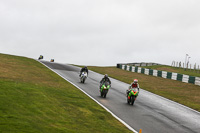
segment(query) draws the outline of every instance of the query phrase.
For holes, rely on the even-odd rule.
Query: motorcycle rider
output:
[[[103,83],[107,81],[107,83],[108,81],[111,87],[111,82],[109,78],[108,79],[108,74],[106,74],[105,74],[103,79],[102,77],[102,80],[100,82],[100,89],[101,87],[103,84]]]
[[[130,88],[126,91],[127,93],[128,99],[130,99],[130,95],[129,94],[132,88],[138,88],[138,94],[139,92],[139,87],[138,80],[136,79],[135,78],[129,87]]]
[[[88,76],[88,70],[87,66],[84,66],[81,70],[79,76],[80,77],[82,73],[82,72],[86,72]]]
[[[38,59],[38,60],[43,59],[43,56],[41,54]]]

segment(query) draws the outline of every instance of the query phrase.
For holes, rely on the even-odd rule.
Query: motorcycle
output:
[[[50,62],[54,62],[54,59],[51,59]]]
[[[131,105],[133,105],[139,93],[139,92],[138,88],[132,88],[129,92],[128,94],[127,92],[127,103]],[[128,99],[129,94],[131,94],[130,97],[130,99]]]
[[[43,56],[41,54],[38,59],[38,60],[43,59]]]
[[[87,72],[82,72],[80,78],[81,83],[84,83],[87,78]]]
[[[100,90],[101,97],[107,98],[106,97],[106,96],[111,86],[109,82],[106,82],[102,84]]]

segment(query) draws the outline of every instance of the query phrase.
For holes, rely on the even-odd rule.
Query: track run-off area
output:
[[[89,70],[89,75],[84,84],[80,82],[79,75],[81,68],[67,64],[63,64],[51,62],[41,61],[43,64],[58,74],[72,83],[79,88],[80,88],[91,97],[101,104],[105,107],[121,120],[126,126],[130,127],[136,131],[139,132],[140,129],[142,129],[142,133],[200,133],[200,112],[196,111],[192,109],[177,103],[162,97],[141,89],[139,95],[136,100],[133,106],[127,104],[127,101],[125,93],[129,85],[125,83],[115,79],[111,78],[112,86],[109,91],[106,98],[100,97],[99,87],[100,81],[104,75],[94,72]]]

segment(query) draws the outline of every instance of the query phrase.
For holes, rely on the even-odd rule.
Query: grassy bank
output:
[[[79,132],[83,133],[94,132],[131,132],[110,114],[85,95],[79,90],[51,71],[38,62],[34,60],[22,57],[0,54],[0,123],[0,132],[38,132],[36,133],[45,132]]]
[[[107,73],[109,76],[127,83],[129,84],[134,80],[132,79],[137,78],[139,81],[140,87],[146,90],[154,93],[172,100],[192,108],[198,111],[200,111],[200,86],[197,86],[192,84],[184,83],[182,82],[169,79],[165,79],[160,77],[156,77],[148,75],[136,73],[131,72],[127,71],[114,67],[98,67],[90,66],[89,69],[99,73],[103,74]]]
[[[164,71],[177,73],[182,74],[193,76],[200,77],[200,71],[195,71],[192,69],[193,70],[188,69],[184,70],[183,68],[172,67],[170,66],[160,65],[157,65],[153,66],[146,66],[142,68],[146,68],[151,69]]]

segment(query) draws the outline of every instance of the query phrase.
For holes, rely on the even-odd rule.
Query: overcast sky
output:
[[[143,62],[153,62],[170,65],[173,60],[185,62],[186,54],[189,54],[191,63],[196,63],[200,65],[200,0],[0,0],[0,53],[4,53],[9,54],[37,58],[42,54],[45,60],[55,59],[55,62],[66,63],[81,65],[110,66],[114,66],[118,63]]]

